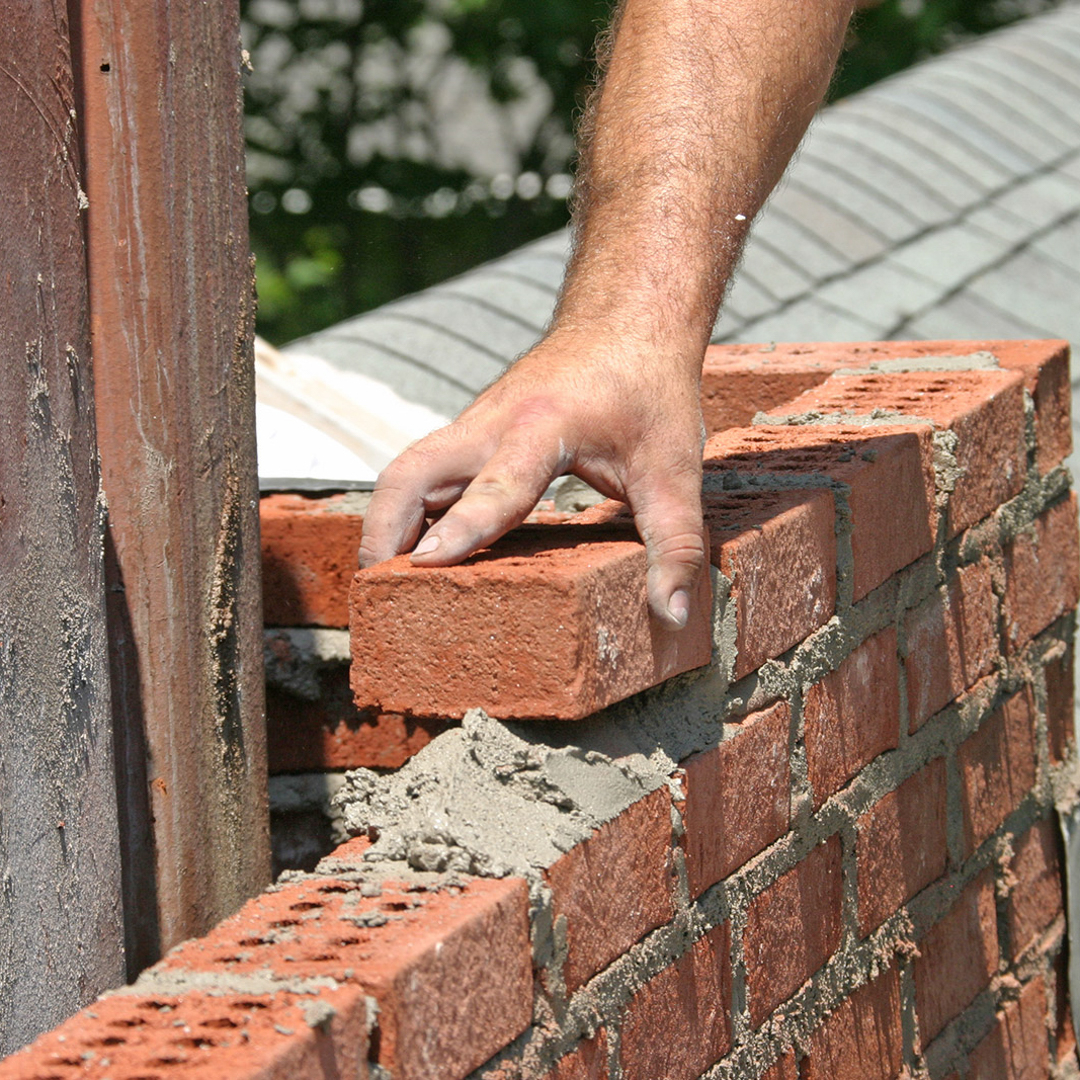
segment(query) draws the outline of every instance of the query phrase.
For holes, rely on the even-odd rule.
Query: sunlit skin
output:
[[[726,284],[735,267],[750,223],[782,173],[826,91],[854,4],[853,0],[624,0],[599,52],[605,70],[583,125],[575,223],[575,246],[552,325],[542,341],[513,365],[452,423],[410,447],[381,473],[366,517],[359,561],[365,567],[411,549],[415,565],[442,566],[458,563],[523,521],[553,479],[568,472],[629,505],[648,553],[648,600],[655,615],[673,627],[686,625],[693,582],[707,560],[700,499],[702,426],[699,398],[702,359]],[[445,511],[422,537],[425,517]]]

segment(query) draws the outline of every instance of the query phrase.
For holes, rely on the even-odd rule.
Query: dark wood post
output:
[[[0,26],[0,377],[0,1057],[67,1017],[124,976],[119,854],[103,586],[103,510],[95,441],[79,155],[69,37],[64,4],[34,0],[6,6]]]
[[[96,398],[103,481],[109,507],[109,613],[130,974],[180,940],[205,931],[269,881],[252,345],[253,279],[248,243],[237,6],[235,0],[72,0],[81,20],[81,115],[85,142],[92,339],[98,373]]]

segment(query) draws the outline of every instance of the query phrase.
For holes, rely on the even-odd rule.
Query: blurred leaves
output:
[[[573,151],[572,131],[589,83],[592,42],[610,14],[607,0],[246,0],[241,0],[244,42],[253,62],[245,96],[252,237],[260,293],[259,331],[274,342],[283,342],[449,277],[564,225]],[[888,0],[856,17],[832,96],[848,94],[963,39],[1050,5],[1048,0]]]

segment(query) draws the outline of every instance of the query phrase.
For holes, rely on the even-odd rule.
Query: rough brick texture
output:
[[[682,839],[691,897],[696,897],[749,860],[788,830],[791,804],[789,748],[790,708],[786,702],[779,702],[768,710],[746,717],[735,737],[684,761],[686,799],[683,811],[685,833]]]
[[[1026,468],[1025,427],[1022,375],[1017,372],[987,370],[977,371],[871,373],[862,375],[835,375],[785,406],[783,411],[798,415],[813,412],[844,417],[881,413],[930,420],[938,430],[949,430],[956,436],[955,467],[961,472],[949,500],[949,535],[955,535],[983,518],[1022,489]]]
[[[854,992],[812,1036],[808,1052],[801,1065],[799,1080],[892,1080],[899,1075],[903,1057],[903,1040],[900,1011],[900,984],[898,970],[894,968]]]
[[[525,527],[462,566],[418,569],[404,556],[356,574],[352,596],[352,649],[364,662],[352,666],[352,684],[358,706],[384,711],[460,718],[473,706],[499,717],[578,719],[674,675],[707,664],[711,656],[709,576],[700,574],[691,606],[691,623],[679,632],[664,627],[649,615],[645,592],[645,548],[624,531],[603,526]]]
[[[566,920],[568,952],[564,975],[568,987],[575,990],[650,930],[672,918],[672,911],[670,794],[664,787],[637,802],[555,863],[545,875],[552,892],[554,917]]]
[[[859,920],[860,932],[866,936],[899,908],[944,872],[947,861],[947,781],[945,759],[937,758],[875,804],[859,818],[857,849]]]
[[[1030,688],[1026,688],[1005,701],[957,751],[960,770],[965,842],[968,854],[986,840],[1017,806],[1035,781],[1036,767],[1034,736],[1034,704]]]
[[[264,496],[259,503],[262,553],[264,621],[269,626],[312,626],[344,628],[349,624],[348,597],[350,584],[356,571],[364,511],[371,496],[367,493],[354,492],[325,496],[312,496],[282,493]]]
[[[841,936],[842,871],[840,838],[834,835],[753,900],[748,909],[744,945],[746,975],[751,1022],[757,1026],[780,1004],[791,996],[835,951]]]
[[[1061,655],[1052,659],[1046,664],[1045,671],[1047,702],[1047,720],[1050,761],[1057,763],[1064,759],[1070,745],[1075,744],[1074,695],[1074,651],[1066,648]]]
[[[807,689],[804,699],[805,736],[809,778],[813,787],[816,807],[842,787],[867,763],[879,754],[897,745],[899,737],[899,700],[897,642],[895,630],[889,627],[864,642],[833,672]]]
[[[367,1010],[363,993],[357,986],[322,990],[317,996],[282,992],[271,994],[209,994],[195,991],[180,995],[120,995],[102,1000],[43,1037],[28,1050],[0,1062],[1,1080],[82,1080],[147,1080],[173,1077],[198,1080],[257,1077],[261,1080],[322,1080],[329,1076],[367,1077]]]
[[[605,1033],[601,1031],[596,1037],[585,1041],[573,1052],[562,1057],[551,1071],[546,1074],[544,1080],[608,1080],[608,1047]]]
[[[968,1080],[1045,1080],[1049,1075],[1049,1053],[1046,1024],[1046,988],[1041,978],[1036,978],[1022,988],[1019,999],[1005,1005],[993,1029],[975,1049],[970,1058]]]
[[[910,726],[914,730],[991,670],[999,653],[998,630],[998,607],[992,584],[993,568],[985,561],[958,569],[955,581],[946,589],[936,593],[908,615],[905,624],[906,649],[905,668]]]
[[[705,522],[710,534],[712,562],[732,581],[731,598],[736,605],[737,634],[734,679],[758,668],[764,660],[779,656],[829,620],[834,612],[836,599],[836,547],[834,498],[826,491],[783,493],[735,492],[725,495],[707,495],[704,500]]]
[[[919,954],[915,961],[915,997],[921,1043],[924,1047],[986,987],[998,969],[998,945],[994,885],[990,872],[984,872],[963,891],[950,911],[932,927],[919,944]]]
[[[766,426],[728,431],[706,441],[705,467],[708,474],[743,476],[767,483],[771,474],[783,485],[798,477],[809,483],[820,477],[821,485],[842,484],[850,511],[853,597],[857,602],[897,571],[931,550],[936,528],[931,432],[928,425],[869,428],[865,426]]]
[[[257,898],[202,939],[185,943],[162,960],[159,970],[178,974],[190,972],[332,980],[360,986],[378,1005],[378,1063],[403,1080],[425,1080],[432,1075],[430,1062],[438,1060],[441,1076],[463,1077],[523,1030],[532,1016],[532,984],[529,957],[526,887],[520,879],[472,881],[463,889],[421,893],[387,883],[376,897],[365,896],[358,883],[329,878],[319,882],[303,881]]]
[[[694,1080],[710,1065],[719,1060],[730,1046],[731,983],[729,965],[729,930],[726,922],[695,942],[680,959],[654,976],[635,996],[628,1007],[623,1026],[620,1056],[624,1080]]]
[[[1015,841],[1011,870],[1013,882],[1008,905],[1008,924],[1013,958],[1018,957],[1037,941],[1064,910],[1064,886],[1059,849],[1061,845],[1057,824],[1051,819],[1043,819]]]
[[[1075,609],[1080,591],[1080,544],[1078,540],[1076,495],[1070,497],[1050,508],[1038,519],[1030,532],[1019,535],[1005,548],[1005,575],[1006,587],[1004,609],[1007,642],[1012,649],[1018,649],[1066,611]]]

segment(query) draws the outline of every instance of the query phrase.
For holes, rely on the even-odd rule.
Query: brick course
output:
[[[805,740],[809,778],[813,786],[815,806],[819,806],[849,781],[864,765],[884,751],[896,747],[899,739],[899,693],[896,631],[891,627],[878,633],[859,646],[830,674],[807,689],[804,698]]]
[[[754,1026],[760,1025],[776,1007],[791,996],[836,950],[841,937],[842,874],[840,837],[833,836],[753,900],[748,909],[744,945],[750,1017]]]

